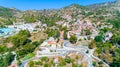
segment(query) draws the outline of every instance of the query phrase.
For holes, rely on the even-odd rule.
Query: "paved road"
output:
[[[72,50],[80,50],[84,52],[88,51],[86,50],[90,50],[90,49],[84,46],[69,46],[70,42],[68,41],[67,41],[63,43],[63,48],[67,48],[66,49],[70,50],[74,49]]]
[[[87,57],[88,63],[88,67],[93,67],[92,63],[92,59],[91,56],[86,53],[87,50],[90,50],[86,47],[80,46],[72,46],[72,47],[67,45],[71,44],[69,43],[71,42],[67,41],[63,43],[63,48],[67,48],[65,49],[70,51],[68,53],[71,52],[78,52]],[[82,50],[81,51],[81,49],[82,49]],[[84,51],[83,52],[83,50],[84,50]],[[66,54],[67,54],[67,53],[66,53]]]
[[[92,56],[93,58],[99,61],[102,61],[107,67],[111,67],[109,65],[102,60],[97,57],[96,58],[93,54]]]
[[[74,49],[72,50],[77,50],[77,48],[79,48],[78,51],[83,51],[81,52],[81,54],[82,52],[85,57],[87,55],[89,58],[89,63],[90,67],[92,67],[92,60],[91,62],[92,58],[92,57],[97,60],[100,61],[102,61],[107,67],[111,67],[109,65],[102,60],[97,57],[96,58],[93,54],[95,49],[90,50],[89,48],[82,46],[71,46],[73,47],[69,46],[69,41],[67,41],[63,43],[63,47],[70,50]],[[88,50],[92,52],[89,52],[89,54],[86,54],[87,49]],[[71,48],[73,49],[70,49]],[[83,50],[83,49],[84,49],[85,50]],[[82,50],[81,50],[81,49],[82,49]]]
[[[92,62],[92,57],[100,61],[103,61],[97,57],[93,56],[93,54],[94,50],[90,50],[93,52],[89,52],[92,54],[87,54],[86,51],[91,49],[88,48],[83,46],[69,46],[70,41],[69,43],[69,41],[65,41],[63,44],[63,48],[55,50],[57,51],[55,52],[59,52],[60,51],[64,53],[58,54],[56,55],[61,56],[62,56],[66,55],[71,52],[78,52],[87,57],[88,63],[88,67],[93,67]],[[52,54],[52,53],[48,55],[41,55],[41,56],[30,59],[23,62],[22,63],[20,66],[21,67],[28,67],[26,66],[28,62],[34,59],[44,57],[46,56],[51,57],[55,55],[55,54]],[[109,67],[109,65],[104,62],[103,62],[105,65]]]
[[[58,49],[55,51],[62,51],[63,53],[62,54],[58,54],[58,56],[63,56],[68,54],[69,53],[74,52],[78,52],[87,57],[88,63],[88,67],[93,67],[92,64],[92,59],[89,55],[84,52],[80,51],[80,47],[81,49],[83,49],[82,45],[81,48],[80,46],[78,47],[70,47],[66,46],[69,44],[69,41],[67,41],[63,43],[63,49]],[[20,66],[21,67],[28,67],[26,66],[28,62],[32,60],[37,58],[38,57],[34,58],[27,60],[23,62],[22,63]],[[49,56],[53,56],[56,54],[53,55],[51,52],[51,55],[50,54],[48,55],[43,55],[39,56],[39,58],[46,56],[51,57]],[[87,48],[86,47],[86,49],[87,49]]]

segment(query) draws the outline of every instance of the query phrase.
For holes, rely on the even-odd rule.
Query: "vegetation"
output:
[[[0,16],[7,18],[9,18],[13,17],[13,12],[16,11],[8,8],[0,7],[1,12],[0,10]]]
[[[95,37],[95,42],[102,42],[103,41],[103,37],[99,35]]]
[[[86,35],[90,35],[91,33],[89,29],[86,29],[88,30],[84,30],[86,31]]]
[[[34,67],[34,62],[32,61],[30,61],[29,64],[30,67]]]
[[[106,21],[112,24],[114,28],[119,29],[120,27],[120,19],[114,19]]]
[[[64,39],[68,39],[67,36],[67,31],[68,33],[67,27],[62,27],[60,28],[62,32],[63,30],[64,32],[64,36],[63,34]]]
[[[110,67],[114,67],[119,66],[119,62],[120,63],[118,60],[120,57],[119,58],[120,52],[119,54],[120,49],[119,48],[118,49],[116,45],[119,41],[119,36],[116,35],[118,34],[114,34],[110,41],[104,42],[106,43],[102,42],[102,37],[98,36],[95,38],[94,42],[91,43],[90,48],[95,48],[92,46],[95,45],[96,43],[96,47],[97,47],[95,51],[95,55],[97,56],[110,65]],[[101,63],[102,62],[98,63],[101,64]],[[93,45],[92,45],[92,44],[93,44]]]
[[[6,46],[2,45],[0,45],[0,53],[4,53],[8,51],[8,48]]]
[[[0,28],[5,28],[5,26],[1,24],[0,23]]]
[[[117,18],[114,18],[107,20],[107,25],[109,23],[113,25],[113,27],[111,30],[109,27],[105,27],[101,29],[100,30],[99,35],[95,37],[94,42],[93,40],[89,46],[90,49],[96,48],[94,55],[98,57],[104,61],[105,62],[109,64],[110,66],[111,67],[119,67],[120,61],[119,60],[120,52],[119,54],[120,49],[115,45],[119,44],[120,40],[119,31],[120,27],[120,23],[119,12],[116,17]],[[105,41],[104,40],[106,36],[105,34],[108,32],[112,32],[113,35],[112,38],[109,39],[111,40]],[[99,65],[102,66],[103,62],[98,62]],[[96,65],[96,63],[93,64]]]
[[[11,64],[11,63],[14,59],[14,55],[12,53],[8,53],[7,55],[0,56],[0,67],[6,67]]]
[[[96,42],[94,41],[92,41],[88,47],[91,49],[95,48],[96,46]]]
[[[71,43],[75,44],[77,41],[77,37],[74,35],[72,35],[69,40],[70,40]]]
[[[23,15],[23,17],[26,23],[32,23],[37,21],[36,18],[37,20],[36,16],[32,15]]]
[[[60,67],[67,67],[70,66],[70,65],[74,67],[85,67],[81,65],[85,63],[82,62],[81,64],[78,63],[78,61],[81,58],[80,55],[75,55],[75,56],[78,56],[78,59],[72,58],[66,55],[65,57],[58,57],[58,61],[55,62],[55,58],[54,57],[43,57],[42,58],[37,60],[37,61],[35,61],[33,60],[33,61],[31,61],[28,63],[28,67],[31,67],[32,64],[32,67],[39,66],[39,67],[55,67],[57,63],[57,66],[60,66]],[[69,64],[71,64],[69,65]],[[74,54],[74,53],[73,53]],[[87,64],[86,64],[87,65]],[[86,66],[85,66],[86,67]]]
[[[68,56],[66,59],[65,57],[65,62],[68,63],[72,62],[71,61],[71,60]]]
[[[119,7],[120,7],[117,2],[117,1],[116,2],[106,3],[86,6],[76,5],[78,4],[73,4],[70,6],[68,6],[60,10],[42,10],[34,11],[30,10],[26,11],[20,11],[16,9],[12,9],[8,8],[0,7],[0,28],[5,28],[6,25],[12,25],[14,21],[15,22],[21,22],[21,21],[17,21],[22,19],[22,23],[23,22],[30,23],[41,21],[43,24],[47,24],[48,27],[46,31],[45,29],[45,33],[49,35],[47,36],[50,37],[59,38],[60,34],[59,30],[60,31],[64,31],[64,39],[68,40],[67,39],[67,34],[68,30],[66,26],[64,27],[57,25],[56,22],[60,21],[67,22],[69,22],[68,23],[70,27],[74,26],[73,22],[77,22],[80,20],[85,20],[87,19],[93,21],[90,23],[95,23],[91,25],[98,29],[99,34],[95,37],[95,38],[89,45],[88,47],[91,49],[96,48],[95,51],[94,55],[101,59],[110,65],[110,67],[119,67],[120,65],[120,50],[118,46],[116,45],[120,45],[120,14]],[[19,33],[9,37],[5,39],[3,44],[1,45],[0,46],[0,54],[3,54],[9,51],[15,51],[17,54],[18,64],[21,64],[20,59],[20,58],[24,58],[30,54],[33,53],[36,48],[37,47],[44,41],[42,40],[33,41],[31,38],[31,35],[29,31],[27,30],[21,30]],[[55,66],[54,60],[50,60],[50,59],[46,57],[42,57],[40,61],[36,62],[31,61],[29,64],[30,67],[35,67],[35,65],[38,65],[46,67]],[[11,64],[12,60],[13,62],[14,55],[10,53],[8,53],[8,54],[4,56],[0,56],[0,67],[6,67]],[[76,60],[66,57],[68,58],[60,58],[59,61],[60,61],[59,66],[61,66],[61,67],[66,65],[72,63],[72,67],[81,67],[82,65],[75,64],[74,61]],[[92,34],[92,32],[89,28],[82,30],[83,31],[79,33],[82,33],[88,36]],[[69,40],[72,44],[75,44],[77,41],[77,37],[74,35],[72,35]],[[110,38],[110,40],[105,41],[106,33],[108,32],[112,32],[113,34],[112,38]],[[94,66],[96,66],[96,64],[98,64],[102,67],[103,63],[104,62],[97,62],[99,63],[93,63]],[[6,43],[7,43],[14,45],[10,48],[7,48]],[[114,27],[110,29],[109,26],[109,25],[111,25]],[[119,9],[110,10],[117,7]],[[36,28],[40,28],[40,26],[36,26]],[[96,23],[98,22],[102,22],[100,24]],[[70,17],[70,19],[65,17]],[[85,52],[88,53],[89,53],[89,51]],[[77,59],[80,57],[76,57]],[[20,16],[18,15],[19,13],[20,15]],[[71,30],[71,29],[72,28],[68,29]],[[35,37],[37,37],[36,35]],[[33,38],[34,40],[34,37]]]
[[[13,45],[12,49],[13,47],[14,49],[12,50],[16,51],[20,58],[21,57],[22,58],[26,55],[33,52],[37,46],[38,47],[43,41],[43,40],[38,41],[40,42],[37,41],[33,42],[28,38],[31,36],[29,31],[27,30],[21,30],[19,33],[6,39],[5,42],[11,42]],[[5,48],[0,50],[3,50],[1,51],[5,50]],[[1,46],[1,48],[2,48],[2,47]]]
[[[61,35],[60,34],[59,30],[55,29],[48,29],[44,32],[49,35],[48,36],[48,37],[52,37],[57,38]]]
[[[9,41],[13,43],[15,47],[18,47],[24,45],[29,42],[31,41],[27,38],[30,36],[30,32],[27,30],[21,30],[19,33],[7,39],[11,39]]]
[[[112,36],[111,41],[113,44],[118,44],[120,40],[120,36],[116,34]]]
[[[39,20],[43,22],[44,24],[45,22],[48,26],[52,26],[56,24],[54,23],[63,19],[59,16],[56,15],[56,14],[52,16],[39,16]]]

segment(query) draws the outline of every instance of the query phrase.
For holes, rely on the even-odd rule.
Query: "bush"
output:
[[[86,53],[89,53],[89,50],[87,50]]]
[[[58,38],[60,34],[58,30],[56,29],[48,29],[44,32],[49,35],[47,36],[50,37]],[[54,32],[54,33],[53,34],[53,32]]]
[[[96,66],[96,62],[93,62],[93,66],[95,67]]]
[[[73,63],[72,62],[72,67],[78,67],[78,65]]]
[[[95,48],[96,46],[96,44],[93,40],[88,47],[91,49]]]
[[[103,40],[102,36],[96,36],[95,38],[95,42],[102,42],[102,38]]]
[[[48,64],[44,64],[44,67],[49,67],[49,65]]]
[[[59,65],[62,66],[66,65],[66,62],[65,61],[61,61]]]
[[[36,41],[32,43],[35,47],[39,46],[41,44],[37,41]]]
[[[48,63],[47,59],[48,61],[48,57],[43,57],[42,56],[41,61],[47,61]]]
[[[14,59],[14,55],[11,53],[6,54],[8,55],[0,56],[0,67],[5,67],[9,66]]]
[[[79,58],[79,56],[77,54],[76,57],[77,61]]]
[[[17,63],[19,65],[21,65],[22,64],[20,60],[18,60]]]
[[[35,62],[36,65],[40,65],[44,64],[40,61]]]
[[[77,42],[77,37],[74,35],[72,35],[69,40],[70,40],[70,42],[74,44],[75,43]]]
[[[97,63],[100,65],[102,65],[104,63],[101,61]]]
[[[66,65],[66,63],[63,58],[60,58],[59,62],[60,60],[59,66],[61,66],[61,67],[65,65]]]
[[[65,58],[65,62],[68,63],[72,62],[71,61],[71,59],[69,58]]]
[[[34,45],[30,44],[25,44],[27,45],[24,45],[22,49],[18,50],[17,52],[21,58],[22,57],[23,57],[27,54],[32,53],[35,49]]]
[[[12,42],[16,48],[17,47],[27,44],[25,43],[28,43],[32,41],[28,40],[29,35],[30,37],[30,32],[27,30],[21,30],[19,33],[9,38],[8,38],[10,42]]]
[[[0,53],[3,53],[7,51],[8,49],[6,46],[2,45],[0,45]]]
[[[34,62],[32,61],[29,62],[29,67],[34,67]]]

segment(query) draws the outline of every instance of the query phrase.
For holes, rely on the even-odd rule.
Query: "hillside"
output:
[[[104,3],[96,4],[85,6],[80,5],[76,4],[73,4],[69,6],[64,7],[60,9],[50,9],[46,10],[48,9],[40,10],[31,10],[21,11],[14,8],[15,9],[11,8],[0,7],[0,16],[2,19],[2,20],[0,19],[0,23],[5,24],[12,24],[12,22],[19,22],[23,21],[27,23],[35,22],[38,21],[42,21],[45,23],[46,21],[44,22],[44,20],[42,20],[43,18],[40,17],[45,17],[44,19],[52,18],[50,17],[53,16],[53,17],[56,16],[60,18],[63,18],[65,21],[66,19],[65,15],[69,15],[67,16],[71,17],[72,20],[70,21],[75,21],[77,19],[82,19],[80,20],[87,18],[94,22],[99,21],[103,21],[104,23],[107,19],[116,18],[117,14],[116,13],[120,11],[120,7],[119,3],[120,5],[120,0],[116,0],[118,1]]]
[[[21,12],[19,10],[12,8],[7,8],[0,6],[0,17],[7,18],[15,17],[13,16],[16,14],[18,13],[16,12]]]
[[[42,67],[59,67],[57,66],[64,67],[120,67],[120,15],[120,0],[115,0],[117,1],[90,5],[86,6],[84,6],[76,4],[72,4],[68,6],[58,9],[53,9],[33,10],[28,10],[22,11],[15,8],[12,8],[0,7],[0,67],[8,67],[12,63],[14,62],[18,67],[26,67],[24,66],[31,67],[37,66]],[[12,54],[9,54],[8,51],[12,53]],[[53,58],[47,58],[50,57],[53,56]],[[67,57],[68,53],[70,53],[69,56],[68,55]],[[14,61],[12,60],[17,59]],[[12,56],[13,53],[14,56]],[[61,57],[63,56],[64,58]],[[47,63],[45,62],[48,61]]]
[[[13,23],[15,21],[15,17],[16,17],[19,12],[20,14],[20,10],[19,10],[12,8],[7,8],[0,6],[0,24],[4,25],[8,25]]]

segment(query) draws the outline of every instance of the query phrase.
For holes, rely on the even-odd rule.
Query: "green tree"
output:
[[[5,67],[9,66],[14,59],[14,55],[13,54],[9,52],[7,55],[0,56],[0,67]]]
[[[48,57],[43,57],[42,56],[41,61],[47,61],[48,59]]]
[[[68,63],[72,62],[71,61],[71,60],[68,56],[66,59],[65,57],[65,62]]]
[[[8,53],[6,57],[6,59],[9,66],[14,59],[14,55],[12,53]]]
[[[74,35],[72,35],[69,40],[70,42],[74,44],[75,43],[77,42],[77,37]]]
[[[103,40],[102,36],[99,35],[95,37],[95,42],[102,42],[102,38]]]
[[[60,34],[58,30],[56,29],[48,29],[44,32],[48,34],[48,37],[51,37],[58,38]]]
[[[119,29],[120,27],[120,19],[116,18],[117,19],[108,19],[107,22],[112,24],[114,28]]]
[[[93,66],[96,67],[96,62],[93,62]]]
[[[39,46],[41,44],[37,41],[36,41],[32,43],[35,47]]]
[[[49,65],[48,64],[44,64],[44,67],[49,67]]]
[[[36,22],[36,16],[32,15],[24,15],[23,17],[26,23],[31,23]]]
[[[65,39],[67,40],[68,39],[67,36],[67,27],[61,27],[61,31],[64,31],[64,36],[63,34],[64,38]]]
[[[7,27],[2,24],[0,24],[0,28],[4,28]]]
[[[34,67],[34,62],[32,61],[29,62],[29,67]]]
[[[5,22],[6,25],[12,25],[14,21],[10,19],[7,19]]]
[[[19,33],[9,38],[11,42],[16,46],[14,47],[18,47],[23,45],[27,43],[28,41],[29,43],[28,38],[30,36],[30,32],[27,30],[21,30]]]
[[[117,44],[120,40],[120,36],[115,34],[114,34],[111,39],[113,39],[110,41],[114,44]]]
[[[78,67],[78,65],[74,63],[72,63],[72,67]]]
[[[92,32],[88,29],[86,30],[84,31],[86,31],[86,35],[90,35],[91,33]]]
[[[2,45],[0,45],[0,53],[3,53],[7,51],[8,49],[6,46]]]
[[[29,43],[25,45],[21,48],[23,49],[20,49],[17,51],[18,55],[22,58],[27,54],[31,53],[35,50],[35,46],[31,44],[30,45]]]
[[[39,20],[42,21],[42,22],[48,24],[46,25],[50,27],[56,24],[54,23],[63,19],[62,18],[56,14],[55,15],[49,16],[42,16],[44,15],[39,16]]]
[[[94,41],[92,41],[88,47],[91,49],[95,48],[96,46],[96,42]]]

